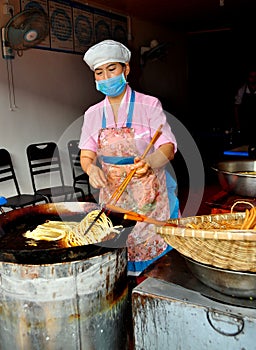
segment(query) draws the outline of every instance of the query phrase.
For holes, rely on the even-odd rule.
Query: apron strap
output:
[[[134,90],[132,90],[131,95],[129,107],[129,109],[126,125],[127,128],[131,128],[132,124],[132,120],[134,108],[135,100],[135,94]]]
[[[126,127],[129,128],[131,128],[132,124],[133,111],[134,111],[135,94],[134,90],[132,90],[130,100],[129,106],[128,115],[126,123]],[[106,124],[105,105],[103,109],[102,124],[102,128],[105,129],[107,127]]]

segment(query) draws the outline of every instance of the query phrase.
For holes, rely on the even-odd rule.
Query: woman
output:
[[[105,40],[90,48],[84,55],[84,60],[94,72],[96,88],[106,96],[104,100],[88,109],[85,113],[79,146],[81,150],[81,164],[83,169],[89,176],[90,184],[95,188],[100,190],[99,203],[107,203],[114,192],[131,169],[136,169],[135,175],[118,201],[116,205],[161,220],[178,217],[179,205],[175,193],[176,185],[170,174],[165,171],[165,165],[173,158],[177,148],[176,140],[167,121],[159,100],[154,97],[136,92],[129,87],[127,80],[130,70],[129,62],[131,54],[128,48],[121,43],[111,40]],[[151,263],[171,249],[155,231],[155,226],[143,223],[137,223],[127,239],[128,257],[128,274],[137,276]],[[162,123],[161,135],[154,145],[154,151],[142,160],[140,158],[155,132]]]

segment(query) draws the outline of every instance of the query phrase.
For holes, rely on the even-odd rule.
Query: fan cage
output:
[[[5,37],[4,39],[12,49],[19,51],[25,50],[34,47],[44,40],[49,34],[49,20],[47,14],[43,10],[39,9],[31,8],[33,9],[28,9],[21,12],[16,15],[9,20],[5,27]]]

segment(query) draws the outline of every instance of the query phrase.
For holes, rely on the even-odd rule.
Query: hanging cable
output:
[[[7,74],[8,82],[9,104],[10,110],[13,111],[15,107],[16,109],[15,96],[14,85],[13,74],[12,61],[14,58],[14,54],[12,49],[8,44],[5,39],[5,28],[3,27],[1,32],[2,36],[2,55],[3,57],[6,61]]]
[[[11,111],[13,111],[16,107],[17,109],[15,98],[14,82],[13,75],[13,70],[12,61],[14,58],[14,53],[13,49],[9,46],[8,42],[6,39],[6,29],[4,26],[1,31],[2,47],[2,56],[6,61],[7,74],[8,82],[9,105]],[[9,14],[11,18],[12,16],[13,18],[13,8],[8,2],[5,4],[6,8],[6,14]]]
[[[9,103],[10,110],[13,111],[17,108],[15,100],[15,96],[14,83],[13,75],[12,60],[10,59],[6,59],[7,72],[8,82]]]

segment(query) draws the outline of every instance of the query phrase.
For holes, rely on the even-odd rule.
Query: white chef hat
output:
[[[98,67],[104,64],[111,62],[116,62],[125,63],[130,61],[131,53],[129,49],[121,43],[113,40],[105,40],[96,44],[87,50],[87,51],[84,55],[83,59],[93,71]]]

